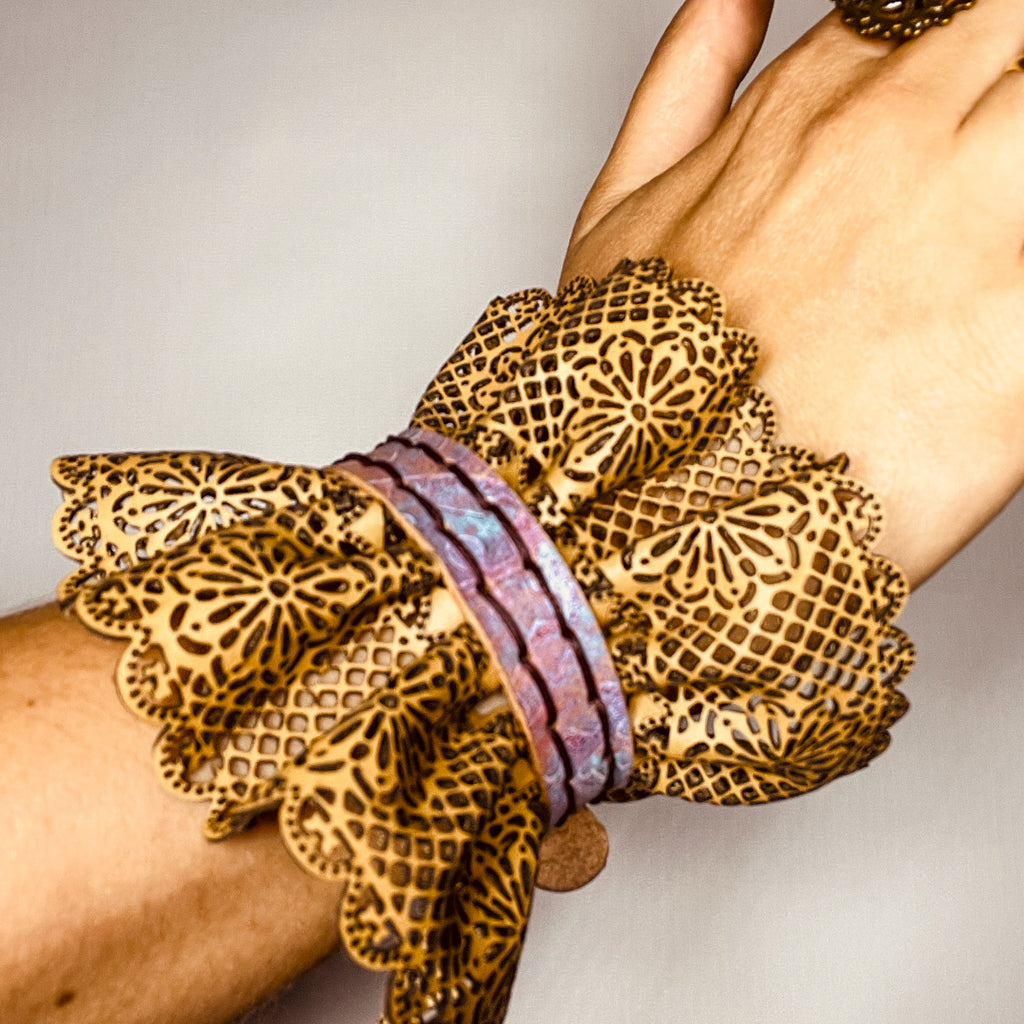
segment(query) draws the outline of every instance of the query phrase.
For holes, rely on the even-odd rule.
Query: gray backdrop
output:
[[[273,2],[0,0],[0,307],[2,458],[0,549],[0,611],[44,600],[68,565],[49,550],[48,521],[57,499],[45,472],[52,456],[67,451],[205,447],[320,465],[403,424],[420,389],[492,295],[530,284],[554,285],[570,226],[655,40],[675,9],[672,0],[357,3],[352,0]],[[576,895],[539,895],[509,1023],[694,1021],[715,1024],[948,1024],[1024,1021],[1017,990],[1024,956],[1018,747],[1024,720],[1018,699],[1024,581],[1016,553],[1024,536],[1024,508],[1018,503],[913,599],[903,622],[919,643],[920,663],[907,688],[914,710],[895,731],[893,748],[868,771],[788,804],[733,811],[661,801],[600,811],[612,834],[611,862],[601,878]],[[267,1024],[358,1024],[375,1020],[383,982],[336,957],[252,1019]],[[769,45],[776,52],[822,12],[824,0],[782,0]]]

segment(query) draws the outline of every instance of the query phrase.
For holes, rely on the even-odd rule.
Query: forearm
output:
[[[8,838],[0,855],[3,884],[0,897],[0,1019],[15,1021],[152,1021],[209,1022],[228,1018],[275,990],[335,945],[338,886],[311,877],[290,860],[271,821],[225,843],[211,843],[201,836],[205,805],[176,800],[158,786],[150,754],[156,731],[121,708],[112,679],[121,644],[95,636],[51,607],[0,621],[0,731],[4,753]]]

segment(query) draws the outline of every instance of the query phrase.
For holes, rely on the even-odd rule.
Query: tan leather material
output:
[[[604,867],[609,853],[609,841],[605,828],[588,807],[571,815],[562,825],[546,833],[541,845],[537,883],[538,887],[550,891],[565,892],[577,889],[594,879]]]
[[[388,504],[349,476],[230,455],[187,452],[70,457],[54,464],[65,501],[53,527],[57,544],[82,565],[61,587],[61,601],[91,628],[127,641],[116,680],[128,708],[162,727],[154,755],[163,785],[184,798],[210,800],[206,834],[219,839],[276,809],[287,847],[308,871],[346,883],[339,923],[349,953],[366,966],[395,971],[386,1014],[397,1024],[502,1020],[536,883],[567,889],[593,876],[607,853],[597,821],[577,814],[541,848],[549,817],[535,761],[479,629],[447,588],[444,568]],[[603,281],[575,280],[553,298],[536,290],[496,300],[430,384],[412,422],[471,449],[516,490],[580,585],[606,641],[628,708],[636,759],[627,783],[607,796],[620,802],[659,793],[723,804],[759,803],[805,792],[864,765],[886,746],[889,728],[907,706],[897,687],[913,661],[911,644],[892,624],[907,594],[902,574],[873,550],[883,515],[868,490],[845,475],[845,460],[774,445],[772,404],[751,382],[757,356],[753,339],[727,322],[724,299],[706,282],[677,280],[664,263],[624,263]]]

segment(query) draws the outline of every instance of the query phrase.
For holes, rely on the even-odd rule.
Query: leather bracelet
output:
[[[348,952],[366,966],[394,971],[386,1015],[393,1023],[501,1021],[510,992],[548,829],[575,805],[594,798],[624,801],[659,793],[724,804],[759,803],[807,791],[866,764],[888,743],[888,729],[907,707],[897,687],[913,661],[912,646],[892,624],[907,593],[900,571],[871,550],[882,524],[878,503],[845,473],[845,460],[774,445],[772,406],[749,380],[757,358],[752,338],[727,324],[722,296],[704,282],[680,280],[656,260],[623,264],[603,281],[574,280],[553,299],[535,290],[495,301],[428,387],[408,431],[370,455],[321,470],[199,452],[75,457],[58,461],[53,474],[66,493],[54,537],[83,566],[62,586],[61,599],[87,626],[129,641],[116,677],[123,700],[136,713],[163,726],[154,754],[163,784],[185,798],[211,800],[206,835],[221,839],[276,808],[285,842],[299,863],[316,874],[345,881],[339,927]],[[537,610],[555,632],[553,657],[525,638]],[[515,677],[525,668],[531,685],[540,680],[539,717]],[[576,720],[587,740],[574,751]]]
[[[370,456],[350,456],[330,467],[371,487],[407,525],[414,525],[426,546],[441,558],[450,590],[460,598],[500,673],[506,694],[529,742],[544,787],[552,824],[561,825],[569,814],[627,783],[632,767],[632,735],[619,681],[596,620],[586,599],[554,545],[535,522],[515,492],[472,451],[434,431],[412,429],[378,447]]]

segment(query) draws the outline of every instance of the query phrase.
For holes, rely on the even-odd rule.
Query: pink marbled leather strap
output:
[[[556,548],[518,496],[478,455],[456,442],[432,431],[414,428],[389,439],[367,455],[350,455],[330,467],[355,477],[378,494],[421,535],[445,567],[449,578],[494,654],[510,700],[528,736],[548,795],[552,826],[561,822],[569,813],[629,780],[633,757],[631,726],[620,684],[600,628],[582,590]]]

